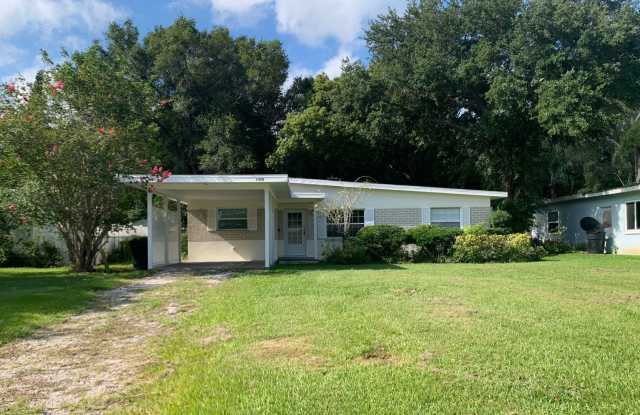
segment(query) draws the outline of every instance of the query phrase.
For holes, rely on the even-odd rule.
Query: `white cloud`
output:
[[[275,0],[276,17],[278,25],[278,30],[282,33],[292,34],[305,44],[316,46],[328,39],[334,39],[343,45],[350,44],[358,39],[363,33],[363,28],[369,20],[373,19],[378,15],[387,11],[389,7],[399,8],[405,4],[405,0],[310,0],[306,1],[292,0]]]
[[[314,71],[308,68],[299,66],[295,66],[290,69],[287,79],[283,85],[283,90],[285,91],[292,85],[295,78],[300,77],[316,76],[321,73],[326,74],[331,79],[335,78],[342,73],[342,65],[345,60],[353,61],[354,59],[351,52],[345,49],[341,49],[336,55],[326,61],[320,70]]]
[[[354,58],[349,50],[341,49],[336,55],[325,62],[322,68],[318,73],[325,73],[328,77],[332,79],[338,76],[342,73],[342,65],[345,60],[351,61],[355,59]]]
[[[47,69],[49,68],[49,63],[44,62],[41,55],[36,55],[31,59],[30,63],[26,64],[23,68],[14,73],[10,75],[4,76],[0,79],[0,81],[4,83],[13,82],[20,86],[26,86],[34,81],[37,74],[40,70]]]
[[[12,65],[18,62],[24,53],[22,50],[8,43],[0,42],[0,56],[2,57],[0,60],[0,67]]]
[[[405,6],[407,0],[209,0],[215,14],[220,16],[239,20],[256,18],[267,6],[274,9],[278,32],[292,35],[307,45],[317,46],[329,39],[335,40],[342,45],[348,45],[358,40],[363,34],[362,29],[368,21],[385,12],[390,8],[401,9]],[[193,2],[200,2],[203,0],[185,0]]]
[[[223,14],[238,15],[242,15],[251,12],[253,12],[256,7],[270,4],[273,0],[211,0],[211,4],[214,10]]]
[[[74,28],[88,29],[91,33],[97,33],[105,28],[108,23],[124,16],[124,12],[105,0],[2,0],[2,13],[0,13],[0,38],[8,38],[23,32],[34,32],[43,35],[47,35],[55,31],[64,31]]]

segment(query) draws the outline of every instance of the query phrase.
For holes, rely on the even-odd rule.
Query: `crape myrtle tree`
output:
[[[0,144],[3,148],[1,163],[12,163],[11,174],[17,178],[14,190],[23,196],[23,200],[8,201],[7,209],[20,213],[24,219],[37,223],[55,225],[65,241],[73,268],[78,271],[93,271],[96,257],[110,231],[117,230],[131,222],[127,214],[133,194],[120,180],[133,172],[149,171],[147,139],[154,134],[153,128],[140,121],[146,118],[139,112],[151,107],[146,100],[145,85],[126,75],[116,63],[117,57],[108,55],[98,44],[86,51],[66,58],[65,62],[38,73],[33,84],[19,87],[10,82],[2,87],[2,117],[0,121]]]

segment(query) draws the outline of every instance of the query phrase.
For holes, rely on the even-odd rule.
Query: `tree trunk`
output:
[[[635,153],[635,167],[636,173],[635,182],[636,184],[640,183],[640,147],[637,147]]]

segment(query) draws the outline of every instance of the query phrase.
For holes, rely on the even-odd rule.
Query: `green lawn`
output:
[[[247,274],[211,288],[198,281],[182,281],[181,291],[197,306],[158,347],[161,363],[148,375],[152,381],[140,399],[124,410],[128,413],[162,414],[259,413],[487,413],[554,413],[639,413],[640,401],[640,257],[591,256],[576,254],[551,258],[539,263],[471,265],[445,264],[417,264],[363,267],[354,269],[327,266],[305,267],[282,267],[267,273]]]
[[[90,304],[98,291],[115,287],[125,283],[129,278],[136,277],[143,274],[121,267],[115,267],[116,272],[84,274],[71,272],[66,268],[35,269],[31,268],[0,268],[0,345],[21,337],[28,335],[38,328],[50,325],[80,312]]]

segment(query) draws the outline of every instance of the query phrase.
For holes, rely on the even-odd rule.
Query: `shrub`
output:
[[[542,246],[549,255],[557,255],[565,253],[573,252],[574,250],[573,246],[563,241],[555,240],[547,240],[542,243]]]
[[[467,234],[457,237],[453,249],[453,260],[457,262],[473,263],[496,262],[511,262],[534,261],[539,260],[545,256],[546,252],[543,247],[539,247],[533,246],[531,236],[525,233],[517,233],[519,234],[499,235],[494,235],[490,234],[480,235]]]
[[[359,264],[366,263],[370,261],[365,245],[358,238],[349,238],[344,240],[342,246],[331,248],[328,249],[325,254],[325,261],[336,264]]]
[[[415,258],[417,260],[425,260],[437,262],[441,262],[451,255],[453,246],[457,236],[461,235],[463,231],[457,228],[451,228],[429,225],[421,225],[407,231],[408,237],[408,241],[415,243],[418,247],[418,252]]]
[[[38,242],[31,240],[21,240],[14,243],[7,252],[5,259],[2,265],[10,267],[30,267],[43,268],[63,265],[64,260],[63,256],[59,249],[53,243],[46,241]]]
[[[390,262],[398,260],[402,257],[402,245],[405,240],[406,234],[402,227],[390,225],[374,225],[364,227],[358,231],[356,238],[364,245],[367,254],[370,259],[374,261],[385,261]]]
[[[136,237],[130,239],[129,242],[130,251],[133,258],[133,264],[136,269],[147,269],[148,264],[147,237]]]
[[[496,209],[496,210],[492,212],[489,218],[488,224],[490,229],[489,233],[496,234],[506,235],[512,232],[511,226],[512,218],[511,214],[504,210],[500,209]]]
[[[463,229],[463,233],[465,234],[478,235],[482,235],[491,233],[490,230],[489,225],[484,223],[479,223],[481,224],[472,225],[468,226]]]
[[[120,243],[117,248],[114,249],[108,254],[106,262],[111,264],[116,263],[128,263],[134,260],[133,259],[129,245],[129,241],[125,240]]]

